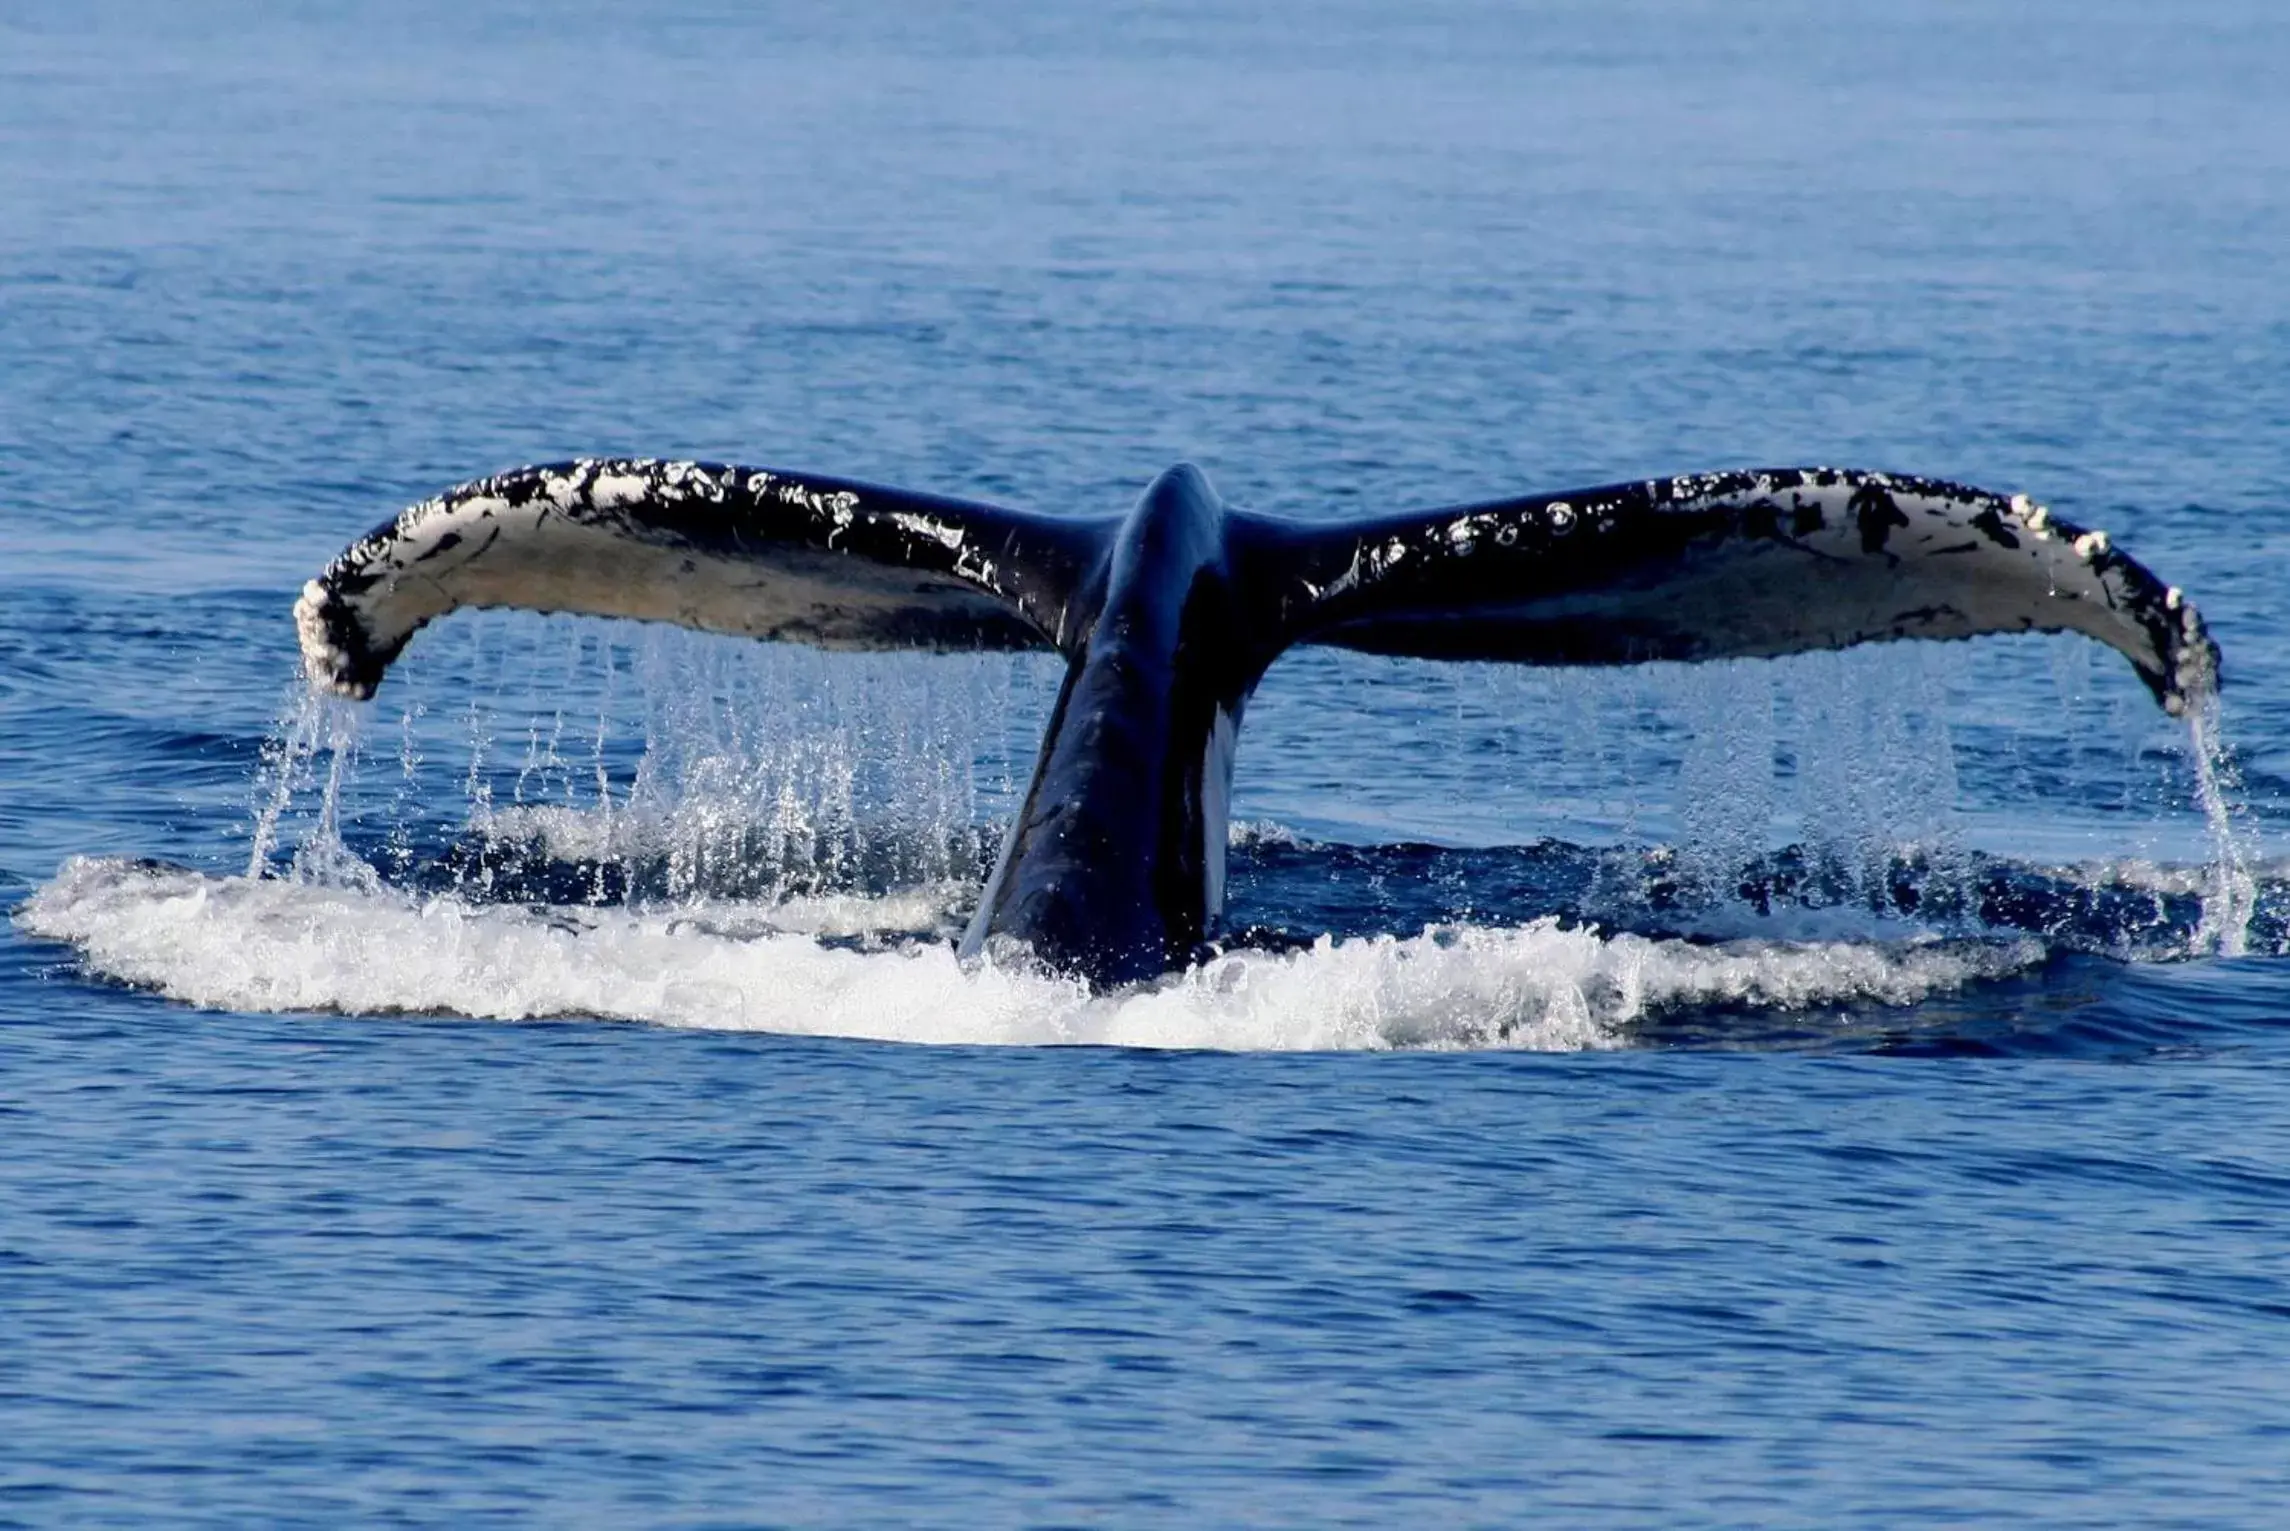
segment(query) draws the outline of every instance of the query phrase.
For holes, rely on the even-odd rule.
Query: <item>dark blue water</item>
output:
[[[0,15],[0,902],[0,1431],[0,1524],[2274,1524],[2290,1478],[2290,891],[2274,850],[2290,808],[2290,637],[2280,600],[2290,476],[2290,27],[2271,6],[1914,5],[1883,13],[1641,6],[1307,6],[652,8],[42,6]],[[2200,759],[2114,656],[2049,638],[1594,676],[1293,656],[1258,694],[1241,752],[1230,949],[1169,985],[1100,999],[1036,975],[962,971],[948,952],[1055,680],[1030,661],[819,656],[573,620],[466,615],[423,635],[372,707],[324,710],[297,697],[292,593],[352,535],[440,486],[508,465],[610,450],[787,464],[1054,510],[1114,511],[1179,456],[1252,508],[1337,515],[1743,463],[1841,461],[2027,490],[2135,553],[2199,600],[2225,651],[2224,843],[2199,811]]]

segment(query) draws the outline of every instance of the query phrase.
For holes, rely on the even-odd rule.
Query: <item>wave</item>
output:
[[[1633,1026],[1684,1010],[1719,1006],[1781,1011],[1850,1003],[1900,1005],[2040,965],[2046,949],[2032,939],[1709,943],[1602,931],[1547,916],[1518,926],[1438,925],[1411,936],[1325,937],[1289,951],[1231,950],[1156,985],[1104,997],[1042,972],[959,963],[935,932],[951,890],[791,898],[774,904],[702,903],[670,910],[487,904],[382,886],[223,876],[137,860],[73,858],[16,913],[27,933],[75,946],[90,973],[199,1006],[222,1009],[526,1020],[602,1018],[680,1027],[924,1043],[1262,1050],[1445,1048],[1594,1049],[1628,1044]]]

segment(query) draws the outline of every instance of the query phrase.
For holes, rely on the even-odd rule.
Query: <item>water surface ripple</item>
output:
[[[2279,598],[2290,413],[2290,23],[2263,4],[1904,6],[1884,15],[1571,5],[791,6],[165,6],[31,2],[0,22],[0,1087],[0,1524],[2271,1525],[2290,1494],[2290,879],[2275,847],[2290,803],[2290,639]],[[311,707],[295,691],[291,594],[347,538],[443,484],[593,451],[755,460],[1065,511],[1114,511],[1180,456],[1252,509],[1345,515],[1700,468],[1831,460],[2027,490],[2193,593],[2226,651],[2223,862],[2186,741],[2110,654],[2043,638],[1600,677],[1295,654],[1267,677],[1240,751],[1231,935],[1190,975],[1110,998],[1031,973],[962,971],[946,949],[1021,782],[1055,676],[1007,659],[829,658],[581,621],[470,614],[423,634],[372,708]]]

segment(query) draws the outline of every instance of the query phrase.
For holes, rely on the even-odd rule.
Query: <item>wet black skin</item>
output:
[[[1224,506],[1199,470],[1179,465],[1157,478],[1117,533],[1081,604],[1096,607],[1096,618],[1070,660],[1027,795],[962,946],[964,954],[1030,952],[1032,960],[1104,988],[1152,978],[1188,963],[1211,929],[1221,900],[1231,753],[1210,758],[1220,710],[1237,732],[1242,707],[1270,659],[1250,629],[1237,594]]]

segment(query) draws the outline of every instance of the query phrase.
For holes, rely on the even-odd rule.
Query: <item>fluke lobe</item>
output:
[[[365,699],[420,626],[461,606],[624,616],[835,649],[1057,650],[1068,665],[1028,791],[963,941],[963,952],[1019,953],[1107,988],[1187,964],[1221,916],[1233,751],[1246,702],[1269,665],[1292,644],[1323,644],[1388,655],[1549,665],[1606,665],[1778,655],[1875,641],[2076,630],[2124,654],[2165,709],[2180,714],[2215,692],[2219,656],[2192,604],[2110,543],[2027,500],[1935,480],[1826,468],[1718,472],[1347,521],[1299,521],[1235,510],[1188,464],[1161,473],[1127,516],[1057,517],[782,470],[663,460],[586,459],[486,477],[415,505],[348,548],[305,588],[294,610],[312,683]]]

